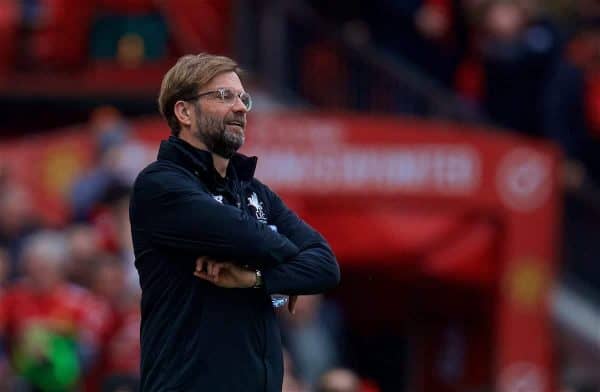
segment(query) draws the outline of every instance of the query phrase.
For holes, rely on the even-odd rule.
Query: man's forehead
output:
[[[243,91],[244,89],[243,85],[238,75],[234,72],[225,72],[217,75],[207,83],[205,87],[206,89],[223,88],[231,88],[239,91]]]

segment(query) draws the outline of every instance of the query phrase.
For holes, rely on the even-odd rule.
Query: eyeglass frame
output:
[[[221,95],[220,100],[225,104],[224,92],[229,91],[234,92],[236,98],[239,98],[248,112],[252,109],[253,103],[251,96],[249,93],[243,91],[237,92],[229,88],[217,88],[219,89],[203,92],[204,93],[199,93],[193,96],[181,99],[184,101],[189,101],[196,100],[204,96],[217,93]],[[242,95],[246,95],[248,98],[248,106],[244,105],[244,100],[242,99]],[[232,107],[235,103],[235,99],[231,104]]]

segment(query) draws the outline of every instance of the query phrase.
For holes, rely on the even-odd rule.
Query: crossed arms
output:
[[[243,265],[262,269],[264,289],[268,294],[277,293],[292,295],[319,293],[338,285],[340,277],[339,266],[326,240],[290,210],[275,193],[265,187],[271,204],[270,213],[270,222],[278,227],[277,233],[239,209],[216,202],[211,195],[190,183],[193,179],[188,178],[184,173],[168,167],[159,167],[141,174],[135,184],[130,217],[135,222],[134,229],[149,232],[152,245],[182,250],[202,256],[205,262],[211,261],[213,266],[219,260],[228,260],[227,267],[228,271]],[[223,265],[200,270],[208,273],[204,278],[219,276]],[[239,282],[245,287],[254,282],[253,278]]]

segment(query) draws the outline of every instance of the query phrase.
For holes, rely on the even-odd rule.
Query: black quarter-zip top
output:
[[[157,160],[144,169],[135,181],[130,207],[130,216],[135,255],[142,290],[141,363],[141,391],[280,392],[282,383],[283,367],[280,335],[269,295],[276,293],[292,295],[320,293],[338,284],[340,277],[338,263],[325,239],[290,210],[276,194],[254,177],[257,159],[237,154],[232,157],[224,179],[215,171],[210,152],[197,149],[177,137],[171,137],[161,144]],[[195,261],[200,255],[262,270],[264,286],[260,289],[223,289],[194,276]]]

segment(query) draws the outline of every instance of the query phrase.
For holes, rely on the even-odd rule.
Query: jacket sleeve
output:
[[[305,295],[321,293],[338,285],[340,280],[340,270],[336,259],[329,245],[323,237],[288,208],[274,192],[268,190],[271,201],[271,209],[272,223],[277,226],[277,231],[290,239],[301,250],[294,257],[283,263],[268,267],[263,272],[263,281],[265,289],[269,294],[278,293],[292,295]]]
[[[284,236],[274,232],[239,209],[218,202],[208,193],[190,183],[190,179],[183,173],[179,173],[175,170],[155,169],[141,174],[135,182],[130,208],[130,216],[132,224],[132,232],[135,238],[137,232],[145,232],[143,237],[150,238],[151,246],[164,247],[212,257],[222,260],[231,260],[246,264],[263,264],[280,263],[298,254],[298,247]]]

